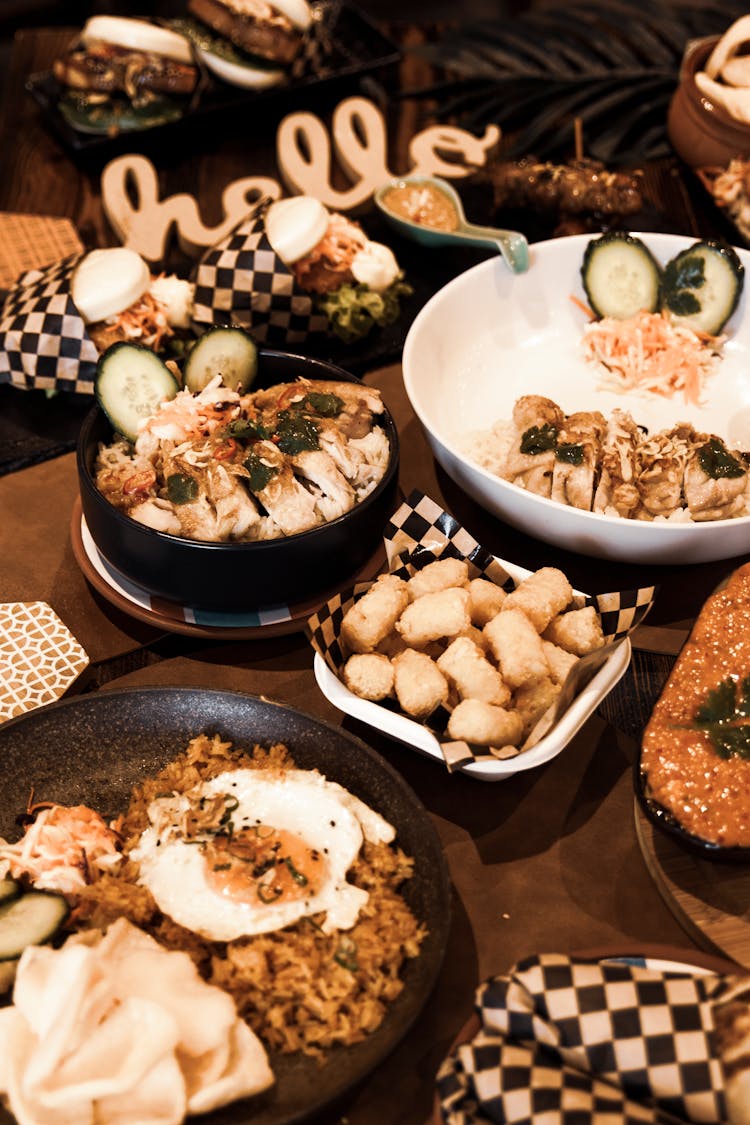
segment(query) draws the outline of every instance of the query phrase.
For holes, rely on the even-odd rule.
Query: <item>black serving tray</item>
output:
[[[318,72],[290,78],[282,84],[259,90],[250,90],[232,86],[209,74],[204,75],[204,88],[194,103],[176,120],[138,130],[129,130],[114,134],[81,132],[72,127],[59,110],[58,104],[63,88],[50,70],[30,75],[25,84],[26,90],[38,105],[50,129],[64,146],[75,153],[102,153],[133,144],[135,138],[170,135],[186,130],[193,134],[194,129],[203,123],[214,125],[222,117],[228,120],[242,110],[244,129],[252,119],[249,111],[262,110],[263,117],[275,111],[283,112],[291,106],[307,105],[310,97],[324,91],[330,93],[358,78],[396,63],[401,56],[398,47],[361,12],[345,4],[333,4],[325,18],[329,46]]]

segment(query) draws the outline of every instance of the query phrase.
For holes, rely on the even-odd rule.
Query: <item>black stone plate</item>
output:
[[[125,808],[132,785],[157,771],[199,733],[217,733],[244,748],[282,742],[290,748],[299,767],[319,769],[379,811],[396,827],[399,846],[416,861],[414,876],[403,888],[410,907],[429,930],[419,957],[407,963],[404,974],[405,987],[388,1012],[381,1026],[362,1043],[333,1050],[324,1066],[303,1056],[271,1057],[277,1080],[274,1089],[255,1099],[245,1100],[201,1117],[202,1125],[287,1125],[308,1120],[343,1097],[385,1059],[411,1027],[433,988],[444,955],[450,921],[450,885],[439,839],[423,805],[398,773],[363,742],[335,727],[288,707],[246,694],[188,688],[157,688],[111,690],[55,703],[11,720],[0,727],[0,759],[3,771],[0,836],[16,840],[20,832],[14,818],[26,807],[32,785],[36,801],[52,800],[67,804],[85,803],[109,818]],[[5,1125],[14,1120],[0,1108],[0,1121]]]

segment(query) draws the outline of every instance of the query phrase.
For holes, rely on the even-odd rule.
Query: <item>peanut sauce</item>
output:
[[[453,203],[443,191],[430,183],[413,185],[405,184],[392,187],[383,196],[382,201],[384,206],[394,214],[422,226],[442,231],[452,232],[457,230],[459,223],[458,213]]]
[[[641,765],[647,776],[647,794],[670,812],[688,833],[719,846],[750,846],[750,758],[740,755],[750,751],[750,712],[742,696],[750,687],[750,562],[733,573],[725,587],[707,599],[680,654],[652,714],[644,732]],[[720,714],[719,701],[723,698],[730,705]]]

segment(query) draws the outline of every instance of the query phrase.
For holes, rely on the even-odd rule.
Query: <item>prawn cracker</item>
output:
[[[0,312],[0,383],[9,382],[23,389],[38,389],[93,394],[95,373],[99,354],[71,297],[71,283],[73,274],[84,254],[73,254],[44,268],[30,270],[21,275],[8,294]]]
[[[476,541],[456,519],[418,490],[414,490],[393,514],[383,531],[388,572],[407,580],[437,558],[465,559],[469,565],[469,578],[487,578],[510,593],[517,583],[504,563]],[[653,605],[658,588],[650,587],[593,595],[575,592],[570,608],[594,607],[600,619],[605,642],[592,663],[591,676],[644,619]],[[343,668],[348,655],[339,642],[342,620],[347,611],[373,583],[366,582],[341,591],[307,621],[306,633],[313,647],[336,677],[343,682]],[[449,714],[442,706],[424,723],[439,741],[449,773],[470,763],[498,760],[498,751],[449,739],[446,731]],[[405,715],[394,701],[388,700],[376,705]],[[538,734],[534,745],[541,744]],[[544,736],[552,729],[548,724]],[[562,716],[555,712],[555,721]]]

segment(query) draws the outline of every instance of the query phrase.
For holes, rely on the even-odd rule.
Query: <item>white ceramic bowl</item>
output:
[[[747,274],[742,300],[724,330],[728,337],[718,372],[707,382],[705,406],[686,405],[682,399],[616,393],[598,389],[595,371],[581,359],[580,342],[587,317],[570,297],[586,301],[580,278],[581,259],[591,236],[579,235],[531,245],[529,269],[525,274],[512,274],[499,257],[486,260],[453,280],[430,299],[413,322],[402,353],[405,388],[438,462],[452,479],[489,512],[530,535],[581,554],[627,562],[667,564],[694,563],[730,558],[750,552],[750,517],[704,523],[642,522],[580,511],[526,491],[474,464],[461,450],[466,433],[489,428],[497,420],[510,419],[515,401],[524,394],[542,394],[557,402],[566,413],[597,408],[607,415],[616,407],[627,410],[653,433],[683,420],[750,450],[750,314],[746,316],[750,253],[737,249]],[[638,234],[662,264],[696,240],[678,235]]]
[[[505,780],[514,775],[544,764],[560,754],[627,671],[632,657],[631,641],[627,639],[616,646],[590,681],[576,697],[554,726],[536,745],[514,757],[503,759],[484,759],[458,766],[457,771],[479,780],[492,782]],[[425,724],[380,704],[355,696],[331,670],[317,652],[314,659],[314,671],[318,685],[327,699],[344,713],[367,724],[425,756],[430,757],[444,765],[444,757],[438,739]],[[531,571],[503,559],[502,566],[517,584],[530,575]]]

